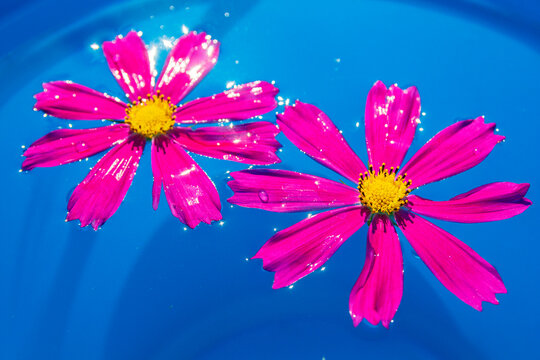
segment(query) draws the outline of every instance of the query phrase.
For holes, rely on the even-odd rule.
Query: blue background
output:
[[[283,98],[315,103],[333,119],[353,148],[366,160],[363,119],[366,94],[376,80],[419,88],[424,116],[408,157],[437,132],[456,121],[483,115],[507,138],[483,163],[466,173],[419,190],[417,194],[439,201],[491,181],[531,182],[530,199],[538,204],[539,173],[538,154],[540,79],[540,3],[533,1],[488,0],[464,1],[340,1],[326,2],[271,0],[228,1],[3,1],[0,5],[0,27],[3,45],[0,61],[2,188],[0,259],[0,359],[343,359],[376,357],[386,359],[483,359],[538,358],[540,274],[537,204],[516,218],[500,222],[469,225],[435,222],[465,242],[499,270],[509,294],[499,295],[500,305],[485,304],[483,313],[473,310],[449,293],[402,241],[405,265],[404,299],[389,330],[364,324],[354,328],[348,314],[348,295],[364,263],[365,228],[350,238],[324,268],[296,283],[292,289],[271,290],[272,274],[263,270],[260,261],[247,261],[274,232],[305,218],[307,214],[277,214],[230,206],[225,200],[233,194],[226,186],[227,172],[242,169],[243,165],[194,156],[215,182],[222,199],[224,222],[188,230],[172,216],[164,200],[156,213],[151,209],[151,160],[146,152],[131,188],[119,211],[97,232],[64,221],[68,196],[100,156],[75,164],[20,173],[22,148],[57,127],[89,127],[97,123],[60,120],[33,112],[33,94],[40,91],[42,82],[68,79],[120,97],[122,92],[110,74],[101,52],[90,47],[133,29],[143,31],[143,40],[158,48],[158,70],[166,55],[162,39],[182,34],[182,27],[208,32],[223,43],[218,64],[187,99],[221,92],[229,81],[275,80]],[[280,135],[283,163],[275,167],[340,179],[337,175],[310,160]],[[264,118],[273,121],[273,113]]]

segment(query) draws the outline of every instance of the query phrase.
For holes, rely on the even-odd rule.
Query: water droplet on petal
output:
[[[78,142],[78,144],[77,142],[75,146],[77,151],[78,152],[82,152],[86,150],[87,150],[87,146],[85,142]]]
[[[269,201],[269,197],[267,193],[263,190],[259,191],[258,195],[261,201],[265,203],[267,203]]]

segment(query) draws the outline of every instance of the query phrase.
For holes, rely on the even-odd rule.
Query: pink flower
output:
[[[278,115],[278,124],[285,135],[301,150],[320,163],[355,183],[357,188],[315,176],[284,170],[246,170],[232,173],[234,179],[228,183],[235,194],[228,202],[242,206],[278,212],[291,212],[335,208],[310,217],[274,235],[253,258],[262,258],[264,269],[275,272],[274,289],[288,286],[322,266],[347,239],[367,222],[368,226],[367,251],[364,267],[350,295],[350,313],[355,326],[365,319],[374,325],[380,322],[387,328],[401,301],[403,286],[403,264],[401,248],[395,226],[399,227],[416,252],[442,284],[460,299],[477,310],[482,310],[482,302],[498,303],[495,294],[507,292],[497,270],[458,239],[426,220],[421,215],[456,222],[471,223],[507,219],[524,211],[531,203],[525,196],[530,185],[500,182],[484,185],[445,201],[433,201],[409,194],[414,188],[458,174],[479,164],[504,137],[494,134],[495,124],[485,124],[483,117],[457,122],[438,133],[415,154],[403,168],[399,168],[413,139],[420,112],[420,97],[415,87],[402,90],[395,85],[387,89],[382,82],[377,82],[369,92],[365,114],[366,140],[370,165],[367,169],[328,117],[315,106],[296,101],[295,106],[288,106],[283,114]]]
[[[59,81],[43,84],[44,91],[36,95],[36,109],[60,118],[82,120],[96,120],[105,119],[118,120],[113,125],[82,130],[64,129],[53,131],[32,144],[24,153],[23,170],[61,165],[83,159],[112,147],[74,190],[68,204],[67,221],[79,219],[82,227],[90,225],[97,230],[117,210],[132,182],[147,140],[151,140],[151,155],[154,180],[153,191],[153,207],[157,210],[162,184],[172,214],[193,229],[202,221],[208,223],[222,218],[220,199],[213,182],[185,150],[211,157],[251,164],[272,164],[280,161],[274,152],[281,146],[274,138],[279,131],[271,122],[256,122],[232,126],[194,128],[174,125],[193,125],[247,119],[273,110],[277,104],[274,98],[279,90],[269,83],[258,81],[237,86],[222,93],[195,100],[176,106],[216,64],[220,44],[204,33],[190,33],[179,38],[167,58],[160,76],[156,82],[150,66],[149,56],[144,43],[135,31],[131,31],[125,37],[119,36],[113,41],[103,43],[103,50],[111,72],[132,103],[127,104],[116,98],[68,81]]]

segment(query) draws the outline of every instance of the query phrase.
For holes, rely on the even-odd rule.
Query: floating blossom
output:
[[[119,36],[113,41],[103,43],[102,47],[110,69],[131,102],[127,104],[116,98],[68,81],[57,81],[43,84],[44,91],[36,95],[36,109],[58,118],[82,120],[113,119],[115,125],[81,130],[65,129],[53,131],[32,144],[24,153],[23,170],[61,165],[83,159],[112,147],[101,159],[82,182],[75,188],[68,204],[67,221],[79,219],[82,227],[90,225],[96,230],[117,210],[132,182],[147,140],[151,141],[151,155],[154,180],[153,189],[153,207],[157,210],[162,185],[172,214],[193,229],[201,222],[209,223],[222,218],[219,195],[211,180],[185,150],[215,158],[250,164],[272,164],[280,161],[275,152],[281,145],[274,139],[279,130],[271,123],[262,121],[224,127],[202,127],[196,128],[176,126],[203,124],[234,120],[243,120],[269,112],[277,106],[275,98],[279,90],[267,82],[257,81],[237,86],[222,93],[177,105],[216,64],[220,44],[204,33],[191,32],[179,38],[167,58],[157,83],[151,73],[149,54],[137,32],[131,31],[125,37]]]
[[[442,284],[460,299],[479,311],[483,301],[498,304],[495,294],[507,292],[497,270],[458,239],[426,220],[421,215],[454,222],[473,223],[507,219],[524,211],[531,203],[525,196],[530,184],[500,182],[484,185],[446,201],[431,201],[409,193],[416,188],[463,172],[479,164],[504,137],[494,134],[495,124],[485,124],[483,117],[457,122],[438,133],[427,143],[400,169],[401,164],[413,139],[420,112],[420,97],[415,87],[402,90],[393,84],[388,90],[382,82],[377,82],[369,92],[365,114],[366,139],[369,164],[367,168],[352,150],[330,119],[315,106],[296,101],[295,106],[287,106],[283,114],[278,115],[278,124],[285,135],[301,150],[320,163],[355,183],[356,187],[311,175],[282,170],[246,170],[232,173],[234,180],[228,182],[235,195],[228,202],[246,207],[278,212],[306,211],[335,208],[310,217],[275,234],[253,257],[262,259],[264,269],[275,272],[274,288],[286,287],[321,267],[350,236],[367,222],[368,228],[366,259],[359,277],[350,294],[349,309],[355,327],[363,320],[388,327],[400,304],[403,288],[403,264],[401,248],[395,226],[399,227],[416,252]]]

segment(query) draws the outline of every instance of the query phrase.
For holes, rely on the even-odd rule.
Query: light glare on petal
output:
[[[150,66],[152,73],[156,72],[156,68],[157,50],[157,46],[153,45],[152,45],[148,51]]]

